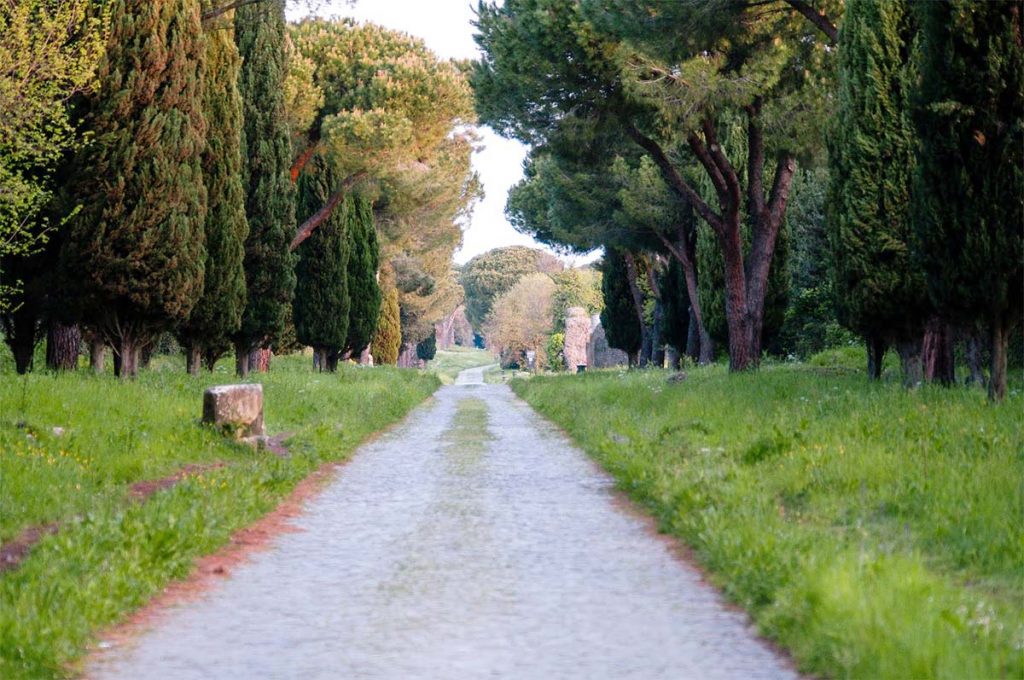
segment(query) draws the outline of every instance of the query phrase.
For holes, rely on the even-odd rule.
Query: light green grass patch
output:
[[[275,358],[272,372],[250,377],[264,385],[266,421],[270,434],[290,432],[288,459],[233,444],[199,423],[202,392],[209,385],[235,381],[225,370],[192,378],[180,369],[143,372],[137,381],[121,383],[108,376],[34,374],[25,378],[0,373],[0,540],[7,540],[28,526],[55,521],[63,523],[59,534],[42,539],[18,569],[0,575],[0,678],[64,677],[100,628],[110,625],[160,591],[169,580],[187,576],[195,558],[220,548],[235,531],[275,507],[298,483],[323,462],[342,459],[371,434],[395,422],[437,389],[437,377],[407,370],[342,366],[337,374],[313,374],[304,357]],[[131,483],[172,475],[186,464],[224,462],[226,466],[197,475],[140,503],[126,500]],[[54,426],[65,428],[62,437],[53,433]]]
[[[934,677],[959,678],[1020,677],[1024,671],[1024,424],[1020,416],[1024,402],[1018,390],[1002,405],[990,406],[982,390],[929,388],[907,391],[894,384],[869,384],[862,375],[776,364],[751,375],[729,375],[722,366],[690,370],[687,380],[670,385],[663,371],[604,372],[512,382],[514,391],[565,429],[619,479],[619,484],[653,512],[663,528],[685,540],[729,597],[750,610],[765,632],[793,650],[803,669],[834,677],[887,678]]]

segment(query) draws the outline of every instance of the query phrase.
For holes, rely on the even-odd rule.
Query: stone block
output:
[[[203,407],[203,422],[224,429],[237,439],[264,435],[263,394],[262,384],[237,384],[235,385],[223,385],[209,388],[204,392]]]

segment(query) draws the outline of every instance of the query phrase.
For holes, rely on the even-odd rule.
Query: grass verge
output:
[[[61,521],[60,533],[42,539],[18,568],[0,575],[0,678],[60,677],[72,673],[71,663],[82,654],[98,630],[117,621],[159,592],[171,580],[187,577],[196,558],[221,548],[233,533],[275,507],[304,478],[324,462],[343,459],[365,438],[395,422],[437,389],[438,379],[431,375],[382,367],[371,369],[343,365],[335,375],[311,373],[306,358],[276,358],[272,372],[252,377],[264,385],[266,420],[271,433],[291,432],[287,459],[234,444],[198,424],[202,390],[209,385],[234,381],[226,370],[192,379],[179,370],[144,372],[138,380],[124,385],[109,377],[84,374],[0,376],[0,542],[7,541],[27,526]],[[194,474],[140,504],[128,498],[132,483],[171,475],[187,464],[226,463]]]
[[[791,650],[803,670],[833,677],[880,678],[1018,678],[1024,676],[1024,441],[1019,390],[999,406],[990,406],[981,390],[925,388],[909,392],[893,385],[869,384],[862,376],[779,364],[748,375],[728,375],[722,367],[692,370],[686,381],[669,385],[664,372],[594,372],[581,376],[535,378],[511,383],[517,394],[562,427],[617,478],[619,485],[656,516],[662,529],[686,541],[726,595],[750,611],[763,632]]]

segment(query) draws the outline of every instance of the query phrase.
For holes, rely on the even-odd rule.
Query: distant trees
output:
[[[538,272],[553,273],[562,270],[562,264],[554,257],[536,249],[520,246],[513,246],[491,250],[473,258],[463,266],[460,277],[460,281],[465,291],[467,320],[477,329],[482,329],[496,299],[509,290],[524,276]]]
[[[202,40],[198,0],[174,0],[142,5],[125,0],[112,3],[110,36],[99,72],[100,95],[88,124],[96,139],[81,157],[79,179],[83,210],[74,223],[64,247],[65,265],[75,274],[90,321],[118,353],[122,378],[136,376],[141,349],[158,333],[186,320],[202,291],[204,277],[206,192],[201,171],[206,132],[201,87]]]
[[[401,344],[400,308],[397,289],[392,285],[384,284],[382,288],[382,299],[377,327],[371,343],[374,360],[376,364],[385,365],[395,365],[398,360]]]
[[[552,307],[556,286],[550,275],[536,272],[522,277],[510,288],[499,295],[493,303],[484,325],[484,329],[489,347],[501,356],[503,365],[519,363],[523,352],[535,351],[537,366],[542,368],[547,362],[545,351],[547,340],[553,329]]]

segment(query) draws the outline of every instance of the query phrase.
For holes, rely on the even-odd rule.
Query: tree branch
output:
[[[290,170],[290,175],[292,183],[296,183],[302,171],[319,149],[318,145],[314,143],[305,149],[294,162]]]
[[[224,14],[229,11],[245,6],[266,1],[264,0],[234,0],[234,1],[220,7],[210,9],[203,12],[201,16],[202,22],[206,22],[216,18]]]
[[[828,17],[821,12],[811,7],[808,3],[803,0],[783,0],[799,13],[805,17],[828,37],[833,45],[838,43],[838,30]]]
[[[762,99],[759,95],[750,106],[745,107],[748,118],[748,211],[751,216],[759,216],[765,208],[763,177],[764,167],[764,140],[760,117],[762,103]]]
[[[647,152],[658,167],[666,184],[679,196],[692,204],[702,218],[716,231],[720,230],[722,222],[720,218],[694,189],[684,180],[658,143],[640,132],[631,122],[623,121],[623,125],[628,136],[643,149]]]
[[[289,251],[293,251],[312,234],[314,230],[324,222],[333,212],[354,184],[366,177],[367,173],[359,172],[346,178],[342,183],[340,188],[330,197],[325,205],[299,227],[289,247]]]
[[[718,140],[714,122],[709,118],[705,118],[702,122],[702,127],[710,156],[723,179],[726,188],[725,197],[726,202],[722,206],[724,212],[730,212],[734,209],[738,211],[742,198],[742,187],[734,167],[724,153]]]

